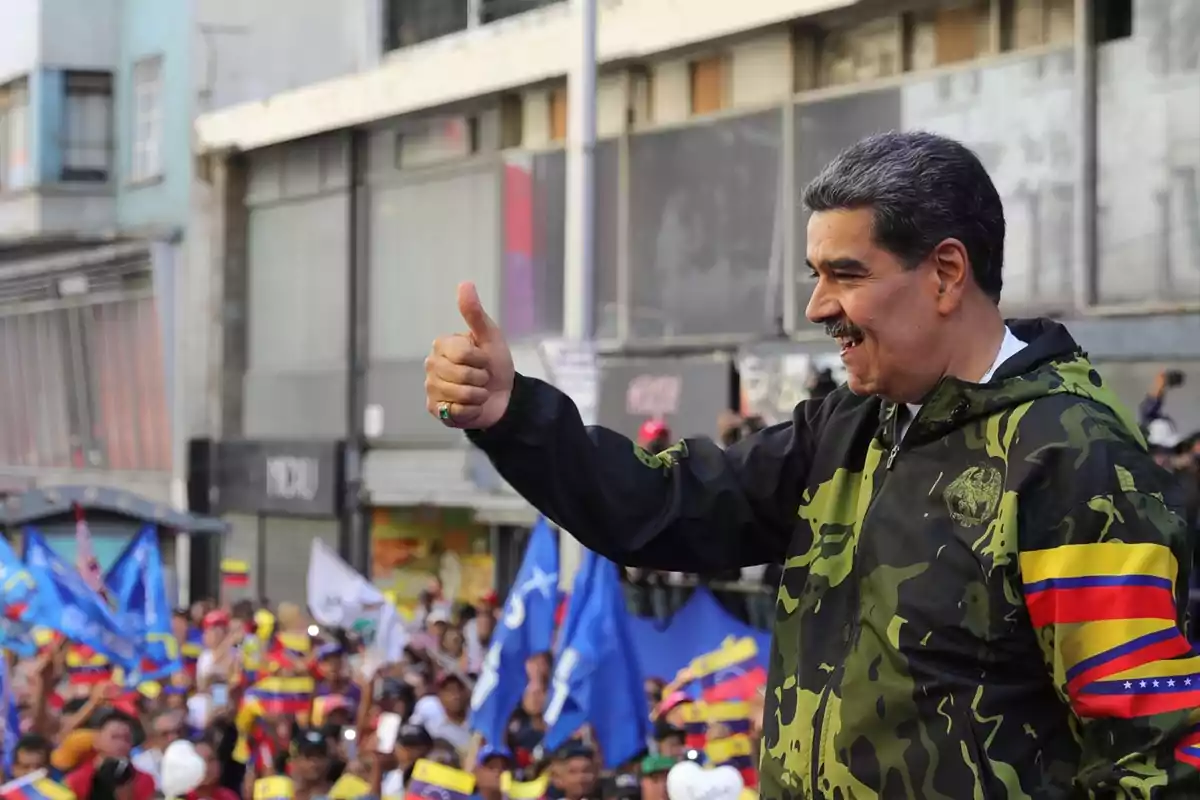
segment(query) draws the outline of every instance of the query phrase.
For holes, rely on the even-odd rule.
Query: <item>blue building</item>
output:
[[[84,485],[128,490],[159,504],[185,508],[186,439],[206,431],[210,331],[208,245],[203,226],[194,226],[190,242],[183,229],[210,201],[192,163],[192,119],[199,112],[287,88],[294,79],[308,81],[361,66],[355,37],[318,49],[284,47],[297,26],[328,33],[347,16],[338,4],[310,0],[287,4],[273,0],[247,4],[221,0],[5,0],[0,3],[0,496],[45,486]],[[124,540],[95,529],[98,551],[118,550]],[[162,543],[167,560],[174,558],[174,541]],[[189,562],[186,545],[178,549],[181,569]]]

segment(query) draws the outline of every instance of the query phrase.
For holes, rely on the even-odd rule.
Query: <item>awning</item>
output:
[[[486,524],[511,525],[531,525],[536,519],[536,511],[496,475],[482,453],[472,448],[453,449],[378,449],[369,451],[364,462],[364,485],[373,506],[411,507],[425,505],[441,507],[474,509],[477,520]]]

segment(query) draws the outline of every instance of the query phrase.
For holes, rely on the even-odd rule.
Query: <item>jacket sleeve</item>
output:
[[[793,532],[801,490],[811,460],[818,403],[798,405],[793,421],[770,427],[723,451],[710,439],[684,439],[662,453],[650,454],[625,437],[602,427],[585,427],[573,402],[559,390],[539,380],[518,375],[508,410],[500,423],[485,431],[468,432],[469,438],[488,455],[500,474],[535,507],[590,549],[622,565],[686,572],[704,572],[783,560]]]
[[[1183,632],[1192,555],[1175,485],[1142,450],[1095,438],[1089,450],[1073,452],[1061,475],[1042,489],[1059,497],[1061,511],[1041,525],[1021,526],[1019,564],[1027,612],[1038,634],[1053,682],[1078,719],[1083,753],[1076,781],[1082,795],[1100,800],[1200,798],[1200,661]]]

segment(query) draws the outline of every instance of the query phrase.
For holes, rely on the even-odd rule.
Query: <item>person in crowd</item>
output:
[[[410,720],[414,724],[423,726],[435,739],[440,738],[452,743],[456,749],[465,748],[469,744],[471,734],[467,723],[469,708],[470,692],[462,676],[454,673],[446,672],[437,680],[436,692],[418,700]]]
[[[599,772],[597,768],[597,754],[594,748],[573,739],[557,751],[552,758],[549,797],[555,800],[599,800]]]
[[[571,399],[551,385],[515,373],[511,350],[470,283],[459,287],[458,304],[467,332],[438,338],[426,363],[426,409],[444,425],[464,429],[512,487],[587,547],[623,565],[700,573],[764,563],[784,563],[770,662],[761,779],[766,798],[903,796],[907,787],[933,787],[952,797],[1018,794],[1113,796],[1118,788],[1144,798],[1200,796],[1200,769],[1176,753],[1193,741],[1197,702],[1187,692],[1161,696],[1151,682],[1175,680],[1192,650],[1181,628],[1189,584],[1191,545],[1179,486],[1150,456],[1135,417],[1121,405],[1064,326],[1049,319],[1005,320],[1000,311],[1005,222],[999,194],[978,157],[957,141],[921,131],[874,135],[845,149],[807,188],[807,262],[816,283],[806,313],[839,347],[848,385],[796,408],[793,417],[723,450],[709,439],[687,439],[655,454],[604,428],[585,428]]]
[[[35,733],[29,733],[22,736],[16,741],[12,756],[12,761],[9,778],[17,780],[41,770],[50,770],[51,753],[53,748],[51,742],[45,737]]]
[[[222,774],[223,770],[218,737],[210,734],[194,744],[196,752],[204,762],[205,766],[204,777],[200,785],[186,795],[185,800],[239,800],[239,795],[225,786],[222,781]]]
[[[421,725],[409,724],[400,729],[395,746],[395,767],[384,776],[382,786],[383,797],[399,797],[404,795],[404,787],[411,778],[412,770],[417,761],[427,757],[433,748],[433,739]]]
[[[91,800],[93,789],[115,779],[121,780],[129,788],[121,800],[152,800],[157,792],[154,778],[129,763],[134,741],[134,722],[124,714],[113,712],[104,717],[96,728],[93,743],[94,756],[66,775],[64,785],[73,792],[78,800]]]
[[[681,758],[667,754],[645,756],[640,765],[640,780],[641,800],[669,800],[667,789],[667,777],[670,770]]]
[[[513,765],[513,755],[503,746],[485,745],[479,750],[473,772],[476,779],[476,796],[482,800],[501,800],[502,796],[501,785],[501,779],[503,774],[511,769]]]
[[[509,750],[513,753],[517,765],[525,769],[533,765],[533,753],[541,744],[546,731],[546,724],[543,716],[547,699],[547,691],[546,684],[539,680],[532,680],[527,683],[518,708],[510,720],[507,731],[507,742]]]
[[[665,717],[661,717],[654,721],[653,736],[655,752],[659,755],[678,759],[682,758],[687,749],[687,735],[685,729],[672,723]]]
[[[167,747],[173,742],[183,738],[186,732],[184,716],[175,710],[165,710],[153,716],[150,723],[150,734],[142,746],[132,758],[133,765],[142,772],[148,775],[154,780],[156,788],[161,786],[161,767],[163,755]]]
[[[471,675],[479,673],[497,625],[500,610],[498,596],[493,590],[484,595],[476,604],[474,616],[463,627],[466,650],[466,669]]]

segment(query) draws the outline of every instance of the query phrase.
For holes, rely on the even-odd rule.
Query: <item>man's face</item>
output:
[[[165,749],[169,744],[182,738],[184,734],[182,720],[178,715],[172,714],[155,720],[155,728],[154,732],[160,748]]]
[[[493,756],[477,766],[475,772],[478,789],[482,791],[494,791],[499,789],[503,772],[508,768],[507,760],[499,756]]]
[[[19,779],[39,770],[44,769],[48,766],[47,760],[43,751],[18,749],[14,755],[14,760],[11,771],[13,779]]]
[[[98,755],[107,758],[124,759],[128,758],[132,748],[132,732],[128,724],[121,721],[113,720],[108,722],[99,729],[95,738],[94,747]]]
[[[641,794],[642,800],[667,800],[667,772],[664,771],[643,776],[641,780]]]
[[[445,710],[451,714],[459,714],[465,710],[468,697],[465,689],[458,680],[451,679],[446,681],[439,690],[438,696]]]
[[[296,780],[310,785],[322,782],[328,774],[330,765],[330,759],[327,751],[305,748],[300,748],[292,762],[293,776]]]
[[[684,739],[679,737],[671,736],[662,740],[659,744],[659,753],[664,756],[675,758],[682,758],[687,749],[686,744]]]
[[[807,228],[807,261],[818,281],[805,312],[811,322],[824,325],[840,344],[850,390],[859,395],[877,394],[894,401],[917,402],[933,387],[941,373],[937,348],[940,318],[937,271],[930,265],[921,265],[909,271],[894,255],[876,245],[873,238],[873,210],[867,209],[816,212],[810,218]]]
[[[593,791],[596,780],[596,770],[594,760],[586,757],[579,756],[570,758],[561,764],[557,772],[559,787],[568,799],[575,800],[586,796]]]

